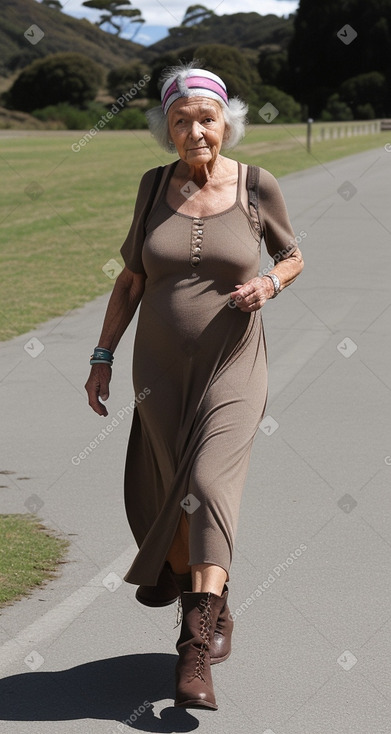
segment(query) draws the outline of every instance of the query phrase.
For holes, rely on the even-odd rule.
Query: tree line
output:
[[[188,7],[180,26],[170,29],[168,38],[146,49],[139,59],[110,70],[108,74],[98,64],[79,54],[56,54],[36,60],[22,71],[5,97],[7,106],[30,112],[66,103],[86,112],[93,101],[100,86],[105,85],[114,99],[136,84],[140,78],[150,77],[149,83],[130,104],[131,108],[143,109],[155,105],[160,96],[158,82],[161,71],[167,65],[198,58],[204,67],[222,76],[227,84],[229,95],[242,97],[249,105],[249,122],[263,122],[257,111],[267,102],[271,102],[280,112],[275,122],[293,122],[311,118],[323,120],[369,119],[391,116],[391,1],[387,0],[327,0],[318,5],[311,0],[301,0],[297,12],[288,19],[277,19],[273,16],[266,16],[271,31],[258,46],[249,48],[248,44],[254,42],[244,17],[258,15],[241,13],[230,16],[216,16],[214,12],[201,4]],[[121,34],[121,24],[115,20],[119,15],[131,21],[140,23],[141,12],[134,8],[129,8],[130,2],[117,3],[106,0],[86,0],[84,5],[101,9],[100,25],[110,22],[117,34]],[[236,27],[238,44],[199,42],[216,36],[216,28],[225,23],[228,17]],[[281,22],[272,24],[273,18]]]

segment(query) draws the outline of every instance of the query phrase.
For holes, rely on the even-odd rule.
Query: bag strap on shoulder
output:
[[[249,212],[255,228],[261,237],[263,229],[260,218],[259,211],[258,187],[259,185],[259,171],[258,167],[252,165],[248,165],[246,184],[246,186],[248,193],[248,198]]]
[[[159,166],[156,171],[156,173],[150,192],[148,199],[147,204],[144,211],[144,231],[145,229],[146,223],[155,201],[156,195],[160,186],[163,176],[165,166]]]

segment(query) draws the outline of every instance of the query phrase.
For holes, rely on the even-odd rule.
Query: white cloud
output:
[[[143,33],[139,32],[141,33],[138,33],[135,39],[135,42],[146,45],[153,43],[153,39],[150,35]]]

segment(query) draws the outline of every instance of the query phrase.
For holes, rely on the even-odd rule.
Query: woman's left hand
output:
[[[262,277],[255,277],[244,284],[235,286],[236,290],[230,294],[231,301],[242,311],[247,312],[251,312],[260,309],[266,302],[270,298],[274,295],[274,288],[272,280],[270,278]]]

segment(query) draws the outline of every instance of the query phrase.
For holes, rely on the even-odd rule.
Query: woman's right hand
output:
[[[144,292],[146,276],[140,273],[134,273],[126,266],[118,276],[109,300],[100,337],[98,344],[114,352],[122,335],[128,326],[138,306]],[[111,365],[103,363],[96,363],[91,366],[91,371],[85,386],[88,396],[89,405],[98,415],[107,416],[108,412],[101,400],[106,401],[109,396],[109,385],[111,378]]]
[[[101,400],[106,401],[109,396],[109,385],[111,378],[112,370],[110,365],[106,364],[93,364],[91,368],[90,374],[85,386],[88,396],[88,402],[91,407],[98,415],[107,416],[108,412],[106,408],[102,403]]]

